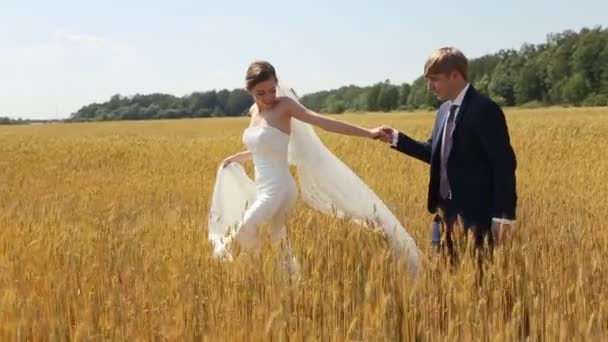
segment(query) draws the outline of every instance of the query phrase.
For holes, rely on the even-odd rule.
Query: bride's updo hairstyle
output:
[[[247,90],[251,90],[258,84],[265,81],[272,80],[279,82],[276,76],[276,72],[274,68],[269,62],[263,61],[256,61],[251,63],[247,70],[246,79],[246,84]]]

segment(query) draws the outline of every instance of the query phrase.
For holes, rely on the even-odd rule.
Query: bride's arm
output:
[[[384,137],[386,134],[380,129],[369,129],[361,127],[320,115],[314,112],[295,101],[289,98],[285,98],[286,105],[289,112],[295,118],[299,120],[321,128],[327,131],[341,134],[361,137],[374,138],[374,139]]]
[[[242,163],[247,160],[251,159],[252,155],[250,151],[243,151],[228,157],[222,161],[222,165],[225,167],[229,165],[229,164],[233,162]]]

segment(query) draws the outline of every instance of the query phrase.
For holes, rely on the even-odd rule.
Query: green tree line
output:
[[[43,123],[54,122],[58,122],[61,120],[49,120],[39,119],[37,120],[33,119],[13,118],[6,116],[0,116],[0,125],[17,125],[30,124]]]
[[[534,106],[557,105],[590,106],[608,106],[608,28],[597,27],[592,29],[584,28],[580,32],[568,31],[548,35],[546,43],[534,45],[525,43],[519,50],[511,49],[473,59],[469,63],[469,79],[476,88],[504,106]],[[373,111],[410,110],[434,108],[439,104],[432,94],[426,91],[426,82],[422,76],[411,84],[405,83],[400,85],[392,84],[388,80],[368,87],[349,86],[330,91],[324,91],[304,96],[302,102],[316,111],[338,113],[345,111]]]
[[[469,77],[473,85],[503,106],[538,106],[549,105],[608,106],[608,27],[583,28],[579,32],[569,31],[548,35],[545,44],[524,44],[521,48],[504,50],[470,60],[469,67]],[[165,94],[157,94],[126,96],[114,95],[107,102],[88,104],[69,116],[72,120],[125,120],[231,116],[243,116],[252,103],[251,96],[243,89],[225,90],[197,92],[181,97]],[[304,104],[315,111],[330,113],[404,110],[435,109],[439,104],[435,97],[426,90],[426,82],[422,76],[411,83],[393,84],[388,80],[364,87],[352,85],[336,89],[308,94],[301,99]]]

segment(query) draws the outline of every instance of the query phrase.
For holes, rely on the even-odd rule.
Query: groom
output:
[[[517,198],[516,189],[516,157],[511,144],[505,117],[500,107],[489,98],[479,93],[468,81],[468,61],[460,50],[453,48],[441,48],[433,53],[426,62],[424,72],[428,89],[444,102],[439,109],[430,139],[425,142],[416,141],[407,135],[384,125],[383,130],[393,138],[384,140],[393,148],[405,154],[430,164],[430,179],[428,193],[428,210],[432,213],[438,213],[446,230],[448,250],[452,254],[452,246],[451,233],[458,216],[461,218],[465,229],[474,233],[476,247],[483,247],[484,239],[488,238],[490,244],[506,239],[510,236],[516,213]]]

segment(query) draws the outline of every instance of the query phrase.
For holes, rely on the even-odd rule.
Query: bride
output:
[[[258,233],[261,223],[271,223],[271,242],[275,246],[286,238],[285,222],[296,203],[298,192],[296,183],[290,172],[289,164],[296,165],[302,197],[306,204],[326,214],[355,220],[365,226],[371,223],[382,227],[397,256],[407,256],[409,270],[415,273],[419,265],[419,251],[412,238],[373,192],[343,163],[328,150],[315,133],[311,125],[334,133],[374,139],[385,138],[382,129],[367,129],[317,114],[300,104],[292,90],[279,83],[274,67],[266,61],[256,61],[249,66],[246,76],[246,87],[255,100],[250,110],[251,121],[241,137],[247,149],[225,159],[218,170],[212,201],[209,222],[209,238],[214,246],[214,256],[220,258],[231,258],[231,247],[235,242],[245,249],[258,252],[261,244]],[[249,178],[240,164],[251,158],[254,164],[255,182]],[[288,266],[291,271],[298,271],[294,258],[289,256]]]

